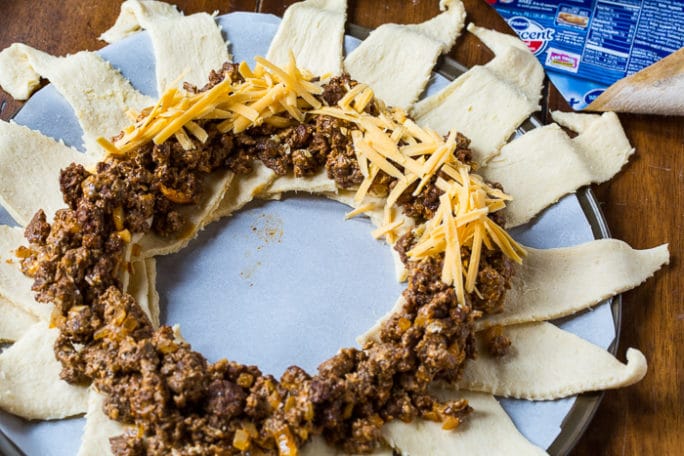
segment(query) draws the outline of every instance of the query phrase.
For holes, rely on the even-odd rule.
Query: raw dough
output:
[[[453,129],[460,132],[469,138],[474,160],[483,164],[496,155],[501,147],[523,121],[539,108],[538,102],[541,95],[543,72],[541,66],[530,52],[522,48],[516,39],[501,33],[480,28],[470,24],[467,29],[479,37],[496,53],[495,58],[483,66],[475,66],[455,80],[440,92],[417,103],[412,112],[419,124],[436,130],[441,134],[446,134]]]
[[[602,239],[571,247],[540,250],[526,247],[528,254],[521,266],[517,266],[512,285],[505,298],[504,311],[499,314],[486,316],[477,322],[479,329],[497,325],[507,325],[519,323],[554,319],[569,315],[597,304],[607,298],[636,287],[650,277],[661,267],[669,262],[668,246],[664,245],[646,250],[635,250],[623,241],[612,239]]]
[[[18,340],[0,355],[0,408],[23,418],[47,420],[60,419],[81,414],[86,412],[88,392],[87,388],[68,384],[60,379],[59,375],[62,367],[59,361],[55,358],[53,346],[59,333],[59,329],[49,329],[47,322],[39,322],[34,325]]]
[[[276,178],[276,173],[260,162],[254,162],[253,167],[253,172],[249,175],[237,177],[227,190],[217,209],[210,215],[211,220],[215,220],[222,217],[228,216],[235,212],[254,199],[255,196],[265,191]]]
[[[26,100],[38,85],[41,77],[48,79],[72,107],[83,131],[83,142],[86,150],[96,158],[102,159],[104,152],[95,140],[100,136],[109,138],[116,135],[124,128],[130,124],[130,119],[125,112],[130,109],[138,111],[154,103],[152,99],[138,92],[120,73],[96,53],[85,51],[63,57],[55,57],[22,44],[16,43],[0,53],[0,85],[16,99]]]
[[[585,130],[571,140],[556,123],[532,130],[504,146],[498,156],[494,158],[480,171],[489,182],[498,182],[513,199],[504,210],[507,229],[526,223],[543,209],[557,201],[563,196],[591,183],[601,183],[611,178],[620,171],[634,151],[626,137],[615,113],[607,113],[602,116],[589,115],[587,119],[574,118],[572,125]],[[587,116],[581,113],[573,116]]]
[[[0,295],[10,301],[21,310],[27,312],[42,321],[49,321],[52,311],[52,305],[37,302],[31,289],[33,280],[22,273],[20,269],[20,263],[14,252],[21,245],[26,245],[22,228],[0,225]]]
[[[81,441],[81,445],[78,452],[78,456],[111,456],[112,454],[109,438],[123,434],[126,429],[124,425],[116,421],[109,419],[104,413],[103,408],[105,396],[92,387],[90,387],[88,396],[87,412],[85,418],[86,420]]]
[[[397,420],[384,426],[383,434],[393,447],[399,450],[402,456],[420,456],[424,455],[439,456],[466,455],[490,456],[501,455],[543,455],[547,453],[533,445],[521,435],[505,411],[492,395],[465,391],[440,390],[433,392],[442,400],[451,400],[466,399],[474,410],[467,418],[467,421],[454,430],[446,431],[441,428],[441,424],[429,421],[419,420],[409,424]]]
[[[16,306],[10,301],[5,298],[0,296],[0,342],[13,342],[20,338],[31,326],[39,321],[38,318],[26,311]]]
[[[465,17],[464,5],[458,0],[442,0],[439,5],[444,12],[430,20],[419,24],[400,25],[396,24],[384,24],[373,31],[344,61],[345,70],[356,80],[368,84],[374,91],[377,97],[389,105],[409,109],[425,88],[431,76],[431,72],[439,56],[450,49],[463,28]]]
[[[495,358],[488,354],[486,346],[481,337],[477,338],[478,359],[467,364],[462,377],[457,384],[457,388],[485,392],[499,396],[533,400],[548,400],[561,398],[584,392],[618,388],[636,383],[645,376],[647,369],[646,359],[640,351],[632,348],[627,349],[627,364],[623,364],[607,351],[588,342],[547,322],[538,322],[506,327],[505,335],[512,341],[510,352],[501,358]]]
[[[220,69],[223,63],[231,60],[227,47],[220,30],[212,15],[201,13],[185,16],[174,7],[163,2],[128,0],[122,3],[120,15],[113,27],[101,35],[102,40],[112,43],[141,29],[146,29],[150,34],[156,58],[156,74],[158,95],[172,87],[182,87],[184,81],[199,87],[205,86],[210,71]]]
[[[289,61],[290,52],[293,52],[299,68],[306,69],[316,75],[332,74],[332,76],[342,74],[343,44],[346,15],[346,0],[306,0],[292,5],[286,10],[277,32],[269,48],[267,59],[279,66],[285,66]]]
[[[87,169],[95,164],[89,156],[28,128],[17,124],[0,121],[0,168],[3,174],[0,180],[0,203],[19,225],[26,226],[38,210],[42,208],[50,222],[56,210],[66,206],[63,200],[59,184],[59,170],[67,167],[74,162],[83,164]]]

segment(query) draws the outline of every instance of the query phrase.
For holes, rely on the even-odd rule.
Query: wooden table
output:
[[[669,241],[672,255],[671,266],[637,289],[624,295],[622,326],[619,353],[622,358],[627,347],[637,347],[644,352],[650,363],[648,376],[638,385],[607,393],[593,422],[572,454],[581,455],[651,455],[682,454],[684,450],[684,304],[684,267],[681,261],[684,219],[684,118],[631,115],[620,115],[624,127],[637,152],[621,173],[609,182],[594,188],[614,237],[624,240],[636,248],[645,248]],[[96,50],[104,45],[96,38],[112,25],[118,13],[120,1],[102,0],[44,0],[39,3],[27,0],[0,0],[0,50],[15,42],[23,42],[58,56],[83,49]],[[349,0],[348,21],[367,27],[375,27],[386,22],[412,23],[422,21],[438,13],[438,0]],[[202,11],[255,11],[280,15],[292,1],[274,0],[177,0],[177,4],[187,13]],[[465,34],[450,55],[468,66],[486,62],[492,54],[473,37]],[[508,29],[503,20],[482,0],[465,0],[469,19],[480,25],[503,31]],[[550,84],[545,92],[542,118],[549,122],[549,110],[569,109],[556,90]],[[22,105],[0,90],[0,119],[9,120]]]

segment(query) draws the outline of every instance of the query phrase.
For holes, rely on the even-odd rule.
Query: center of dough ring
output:
[[[229,353],[242,363],[259,365],[263,371],[277,376],[294,363],[313,373],[319,364],[343,346],[355,346],[355,339],[387,312],[405,287],[396,281],[391,255],[386,246],[367,234],[373,228],[366,218],[343,219],[348,207],[321,197],[289,195],[277,202],[255,201],[227,219],[208,226],[196,240],[177,253],[157,259],[157,286],[162,306],[162,321],[168,324],[181,323],[183,336],[210,360],[217,360]]]

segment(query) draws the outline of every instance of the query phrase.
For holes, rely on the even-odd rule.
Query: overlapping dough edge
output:
[[[503,185],[518,201],[524,202],[539,192],[551,196],[519,210],[509,207],[507,216],[510,224],[523,224],[561,196],[591,182],[603,182],[618,172],[632,152],[616,116],[607,113],[603,117],[559,114],[556,120],[581,134],[571,139],[555,125],[535,130],[510,143],[506,142],[516,129],[539,105],[543,73],[536,60],[517,39],[469,24],[468,30],[480,38],[497,56],[486,65],[477,67],[458,78],[444,90],[416,104],[412,110],[418,121],[442,132],[464,125],[463,132],[473,140],[473,148],[483,165],[483,175],[497,181],[497,176],[513,176],[525,170],[515,165],[530,159],[525,154],[532,149],[540,163],[554,163],[550,154],[557,150],[543,147],[516,147],[516,142],[535,145],[535,135],[553,135],[575,158],[571,170],[581,176],[553,192],[540,192],[546,175],[560,169],[567,173],[567,164],[563,168],[549,166],[533,176],[541,181],[536,186],[526,186],[514,179]],[[115,83],[118,104],[122,100],[126,108],[138,109],[150,101],[125,82],[118,72],[92,52],[57,58],[16,45],[0,53],[0,84],[5,88],[16,86],[15,96],[26,98],[34,87],[37,74],[46,75],[73,106],[84,131],[84,142],[95,158],[101,158],[102,151],[88,147],[93,142],[88,138],[117,133],[124,110],[117,104],[116,123],[100,130],[88,122],[91,116],[107,115],[112,109],[112,100],[91,100],[68,95],[74,92],[69,77],[85,68]],[[547,265],[587,270],[580,258],[593,249],[593,254],[614,254],[617,259],[601,265],[606,271],[623,264],[625,255],[637,260],[632,270],[617,273],[609,289],[591,290],[580,300],[569,299],[562,310],[538,310],[550,302],[540,297],[527,313],[501,313],[493,322],[482,321],[482,324],[516,324],[512,330],[522,345],[531,332],[523,324],[573,313],[639,284],[669,260],[666,247],[641,252],[623,244],[599,242],[558,252],[530,251],[530,259],[538,259],[544,265],[535,270],[548,270]],[[210,70],[219,67],[230,56],[214,47],[210,53],[184,53],[179,49],[161,49],[158,45],[169,30],[158,24],[181,20],[190,30],[183,46],[192,47],[192,41],[204,36],[220,37],[220,31],[207,15],[184,16],[163,2],[129,0],[122,5],[122,13],[114,28],[102,36],[111,42],[144,27],[152,34],[157,59],[157,79],[159,89],[176,80],[178,64],[184,67],[190,63],[197,76],[186,75],[185,79],[201,86]],[[288,191],[311,191],[345,202],[351,201],[335,191],[324,179],[275,178],[275,174],[266,168],[247,178],[235,178],[229,172],[217,178],[207,202],[195,216],[197,229],[189,236],[171,245],[160,243],[157,239],[142,240],[151,244],[142,257],[175,252],[189,242],[206,223],[231,214],[255,197],[273,197]],[[51,352],[46,324],[49,315],[30,295],[30,280],[16,275],[16,264],[5,263],[4,259],[12,259],[12,249],[21,244],[21,229],[2,227],[2,264],[0,267],[0,296],[4,306],[29,318],[27,328],[12,348],[0,355],[0,374],[12,373],[21,364],[12,361],[15,352],[35,343]],[[44,195],[43,187],[55,170],[77,159],[92,163],[93,158],[74,155],[75,151],[26,128],[4,122],[0,126],[0,160],[4,160],[3,170],[12,169],[13,160],[31,160],[22,164],[27,189]],[[464,10],[460,1],[441,1],[445,13],[421,25],[387,27],[375,36],[389,34],[381,42],[401,42],[401,37],[423,33],[433,56],[420,69],[428,75],[439,54],[449,50],[464,23]],[[481,378],[476,375],[462,386],[494,393],[545,399],[636,382],[644,373],[645,363],[635,352],[628,353],[630,374],[592,383],[592,379],[607,377],[605,372],[588,374],[589,380],[550,393],[521,392],[515,388],[515,378],[503,387],[494,388],[485,373]],[[0,405],[26,418],[51,419],[86,412],[87,389],[74,392],[79,398],[68,405],[48,405],[41,410],[42,396],[23,404],[30,409],[12,409],[18,401],[0,394]],[[158,322],[158,297],[154,291],[154,260],[141,258],[135,262],[129,290]],[[0,188],[0,201],[21,226],[46,202],[24,192],[15,192],[13,184]],[[336,26],[334,37],[343,36],[345,9],[340,1],[310,0],[296,4],[315,20],[328,21]],[[498,135],[484,135],[478,128],[487,121],[487,98],[483,94],[496,94],[514,102],[504,107],[499,116]],[[394,425],[403,428],[398,433],[390,427],[387,439],[405,454],[417,454],[420,448],[401,438],[422,435],[415,431],[427,424]],[[56,393],[47,384],[50,378],[42,374],[51,371],[53,387],[61,388],[53,364],[41,358],[41,363],[19,373],[22,375],[37,375],[47,382],[41,388],[48,396]],[[12,145],[17,138],[31,141],[52,158],[20,156]],[[393,59],[380,62],[392,70],[418,66],[408,53],[392,52]],[[343,62],[367,62],[374,55],[363,45]],[[27,62],[42,60],[41,64],[31,64],[24,72],[8,72],[8,65],[12,66],[17,54]],[[300,66],[322,61],[318,55],[294,49]],[[550,328],[548,323],[531,323],[535,328],[545,328],[535,336],[549,339],[549,330],[554,337],[567,337]],[[341,40],[330,40],[330,49],[320,45],[319,50],[342,58]],[[430,34],[430,24],[440,23],[452,25],[445,37]],[[290,36],[295,32],[287,27],[296,27],[296,20],[283,20],[278,36]],[[518,288],[507,303],[509,309],[527,293]],[[358,76],[361,81],[376,85],[374,88],[380,94],[388,81],[363,81],[363,73]],[[513,428],[502,438],[526,442]],[[498,414],[502,411],[483,395],[483,403]],[[57,200],[47,203],[52,212],[61,206]],[[443,445],[459,445],[446,436]],[[415,99],[399,103],[410,109]],[[328,71],[334,74],[340,70],[331,63]],[[47,69],[59,64],[60,71],[51,73]],[[421,93],[428,80],[417,78],[423,82],[417,93]],[[529,277],[534,273],[524,270],[520,276]],[[187,62],[188,55],[196,55],[196,60]],[[610,355],[600,349],[600,359]],[[98,402],[91,396],[91,407]],[[626,369],[621,363],[615,370]],[[11,81],[2,78],[10,73]]]

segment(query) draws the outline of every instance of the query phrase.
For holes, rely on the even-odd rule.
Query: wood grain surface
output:
[[[636,290],[624,295],[622,325],[619,352],[622,358],[627,347],[639,347],[649,359],[649,373],[642,382],[632,387],[606,393],[597,415],[573,452],[578,455],[684,455],[684,337],[684,268],[681,261],[684,221],[684,118],[629,115],[620,115],[624,127],[637,152],[628,165],[610,182],[594,188],[614,237],[625,240],[635,248],[645,248],[669,242],[672,258],[670,266]],[[60,55],[84,49],[95,50],[105,45],[96,38],[112,25],[118,13],[120,0],[45,0],[38,2],[27,0],[0,0],[0,50],[15,42],[23,42],[53,54]],[[349,21],[367,27],[375,27],[386,22],[411,23],[428,19],[438,12],[438,0],[349,0]],[[202,11],[228,12],[242,10],[279,14],[293,1],[271,0],[178,0],[177,4],[187,13]],[[451,56],[468,66],[487,61],[492,54],[473,37],[467,34],[460,38]],[[505,31],[508,27],[483,0],[465,0],[469,19],[480,25]],[[569,109],[554,87],[547,87],[541,119],[549,121],[548,110]],[[10,119],[22,105],[0,90],[0,118]]]

